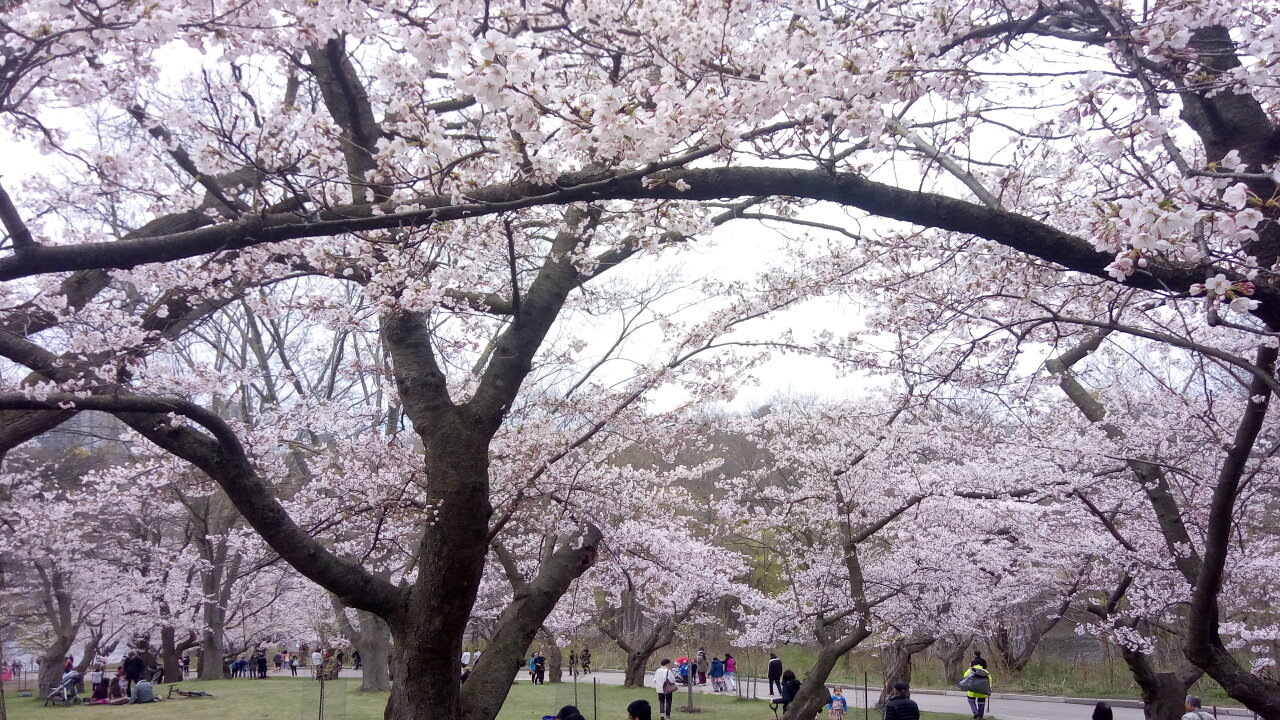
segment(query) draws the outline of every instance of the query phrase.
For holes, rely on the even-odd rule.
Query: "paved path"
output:
[[[999,720],[1089,720],[1096,700],[1026,695],[1006,695],[997,693],[990,701],[987,716]],[[915,692],[912,696],[922,710],[967,715],[971,714],[966,697],[960,691],[937,691],[924,690]],[[867,699],[873,707],[868,715],[856,710],[864,707],[862,687],[845,686],[844,695],[850,700],[849,720],[861,720],[865,717],[876,720],[880,717],[873,708],[880,691],[879,687],[870,688]],[[1112,705],[1115,720],[1145,720],[1140,701],[1130,700],[1108,700]],[[740,680],[739,695],[761,698],[762,703],[769,697],[767,681],[757,680],[753,690]],[[579,683],[596,677],[601,684],[622,685],[624,680],[623,673],[604,670],[579,679]],[[1252,717],[1251,713],[1237,709],[1230,709],[1231,717]],[[695,687],[695,692],[712,693],[710,684]],[[1219,714],[1228,715],[1227,709],[1221,707]],[[680,693],[687,692],[687,687],[681,687]]]

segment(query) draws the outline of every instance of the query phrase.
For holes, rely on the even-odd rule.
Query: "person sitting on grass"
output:
[[[108,687],[107,704],[116,705],[128,704],[130,700],[125,694],[121,680],[117,677],[110,680]]]
[[[134,684],[131,693],[130,700],[130,704],[136,704],[156,702],[162,700],[155,695],[153,686],[151,682],[145,678]]]

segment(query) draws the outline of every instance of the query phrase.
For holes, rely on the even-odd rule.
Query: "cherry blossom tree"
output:
[[[911,394],[897,401],[851,405],[775,405],[767,415],[742,422],[774,459],[764,473],[722,481],[736,496],[734,526],[750,538],[771,538],[769,552],[782,559],[785,588],[754,609],[747,638],[754,644],[817,641],[820,656],[808,673],[788,717],[807,717],[826,701],[824,683],[840,657],[866,641],[883,648],[887,682],[910,679],[911,655],[928,647],[943,633],[976,632],[1008,606],[1024,602],[1047,586],[1070,585],[1074,576],[1061,569],[1078,565],[1073,548],[1045,539],[1058,536],[1071,520],[1050,503],[1030,502],[1054,496],[1054,488],[1075,485],[1080,446],[1069,432],[1051,443],[999,432],[974,416],[957,415]]]
[[[1063,391],[1084,415],[1097,422],[1116,447],[1115,456],[1126,460],[1121,470],[1133,483],[1080,489],[1077,494],[1115,545],[1107,552],[1114,589],[1089,609],[1103,621],[1103,631],[1116,638],[1126,661],[1142,689],[1150,718],[1176,714],[1182,693],[1205,671],[1235,696],[1265,709],[1274,693],[1258,672],[1275,662],[1267,651],[1247,638],[1266,637],[1272,624],[1268,612],[1246,600],[1258,577],[1268,577],[1274,548],[1262,518],[1272,510],[1266,488],[1272,485],[1274,444],[1268,436],[1275,420],[1266,417],[1270,388],[1260,377],[1235,375],[1211,357],[1167,352],[1164,372],[1147,369],[1145,381],[1092,393],[1085,383],[1110,383],[1108,371],[1089,373],[1084,360],[1092,352],[1103,359],[1090,362],[1112,372],[1126,366],[1121,361],[1106,362],[1109,348],[1101,347],[1111,332],[1103,329],[1049,363]],[[1160,672],[1149,657],[1162,627],[1188,661],[1184,666]],[[1232,651],[1250,646],[1256,660],[1246,669]],[[1152,396],[1162,398],[1158,421],[1149,405]],[[1265,344],[1256,349],[1265,366],[1270,350]],[[1238,619],[1261,610],[1252,622]]]

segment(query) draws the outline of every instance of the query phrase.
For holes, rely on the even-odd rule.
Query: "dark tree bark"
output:
[[[938,639],[932,647],[933,654],[943,662],[944,676],[949,686],[953,686],[960,681],[966,668],[965,663],[966,654],[974,639],[972,635],[966,635],[948,634]]]
[[[494,635],[499,648],[489,647],[463,692],[447,679],[457,676],[461,642],[491,535],[487,455],[488,444],[500,426],[567,294],[586,280],[567,260],[584,247],[571,232],[557,237],[534,282],[523,295],[514,293],[502,310],[512,315],[468,402],[454,403],[431,345],[429,317],[394,311],[384,320],[383,337],[394,358],[396,381],[409,419],[422,440],[429,495],[440,521],[425,524],[416,551],[420,572],[414,585],[398,588],[329,553],[286,515],[225,422],[201,408],[178,402],[167,409],[121,396],[109,382],[95,392],[94,401],[115,400],[114,412],[151,441],[200,468],[221,485],[247,519],[280,556],[349,604],[386,619],[396,639],[396,683],[387,718],[442,717],[488,720],[496,712],[516,663],[561,589],[563,576],[579,572],[594,559],[595,543],[587,535],[578,547],[565,546],[564,564],[545,568],[548,582],[515,599]],[[0,259],[0,280],[67,271],[89,273],[215,253],[302,237],[325,237],[365,230],[413,228],[533,206],[567,204],[572,230],[590,213],[579,204],[605,199],[659,199],[689,201],[774,195],[829,201],[924,226],[975,235],[1080,272],[1106,278],[1113,254],[1099,252],[1087,241],[1018,213],[875,183],[853,173],[771,167],[676,168],[660,173],[607,173],[595,168],[544,183],[522,182],[470,189],[465,198],[425,197],[378,204],[379,188],[360,187],[381,131],[344,45],[336,40],[308,53],[323,101],[341,132],[354,203],[304,213],[276,210],[230,221],[110,242],[72,246],[46,246],[16,239],[11,256]],[[1199,134],[1211,160],[1229,148],[1246,148],[1253,167],[1274,160],[1276,132],[1255,100],[1207,84],[1182,88],[1187,123]],[[1216,594],[1222,573],[1216,556],[1207,558],[1193,607],[1191,656],[1224,684],[1250,697],[1250,707],[1267,705],[1267,720],[1278,718],[1262,693],[1229,659],[1218,640]],[[1180,291],[1205,278],[1204,266],[1154,260],[1125,283],[1130,287]],[[54,403],[1,420],[0,453],[66,418],[68,411]],[[75,369],[15,337],[4,337],[0,354],[58,382],[75,378]],[[1226,29],[1210,28],[1193,32],[1191,48],[1212,59],[1203,65],[1221,75],[1238,63]],[[822,655],[792,712],[793,719],[816,710],[817,691],[836,659]],[[1280,289],[1260,282],[1257,315],[1274,328],[1280,326]],[[1275,225],[1264,225],[1254,253],[1265,268],[1275,259]],[[634,250],[624,247],[600,255],[598,268],[609,269]],[[101,278],[75,275],[85,285],[65,292],[92,297]],[[167,422],[167,412],[179,412],[204,427],[200,430]],[[1229,502],[1223,510],[1222,539],[1230,535]],[[1170,67],[1170,76],[1188,77],[1181,67]],[[1116,27],[1110,37],[1123,40],[1126,28]],[[824,653],[842,642],[823,642]],[[1275,196],[1259,185],[1260,197]],[[397,213],[404,203],[417,209]]]
[[[1202,549],[1198,553],[1162,467],[1133,458],[1127,462],[1150,504],[1174,564],[1193,589],[1183,650],[1188,660],[1218,682],[1227,693],[1266,720],[1280,720],[1280,688],[1249,672],[1226,650],[1219,633],[1218,597],[1231,540],[1231,531],[1239,484],[1262,427],[1273,392],[1266,378],[1251,374],[1246,409],[1218,472]],[[1059,385],[1084,415],[1100,426],[1109,437],[1122,437],[1122,430],[1105,420],[1106,410],[1075,378],[1070,368],[1099,345],[1106,333],[1100,333],[1046,365],[1059,376]],[[1170,680],[1152,672],[1140,681],[1135,670],[1135,679],[1152,687],[1152,698],[1162,709],[1169,705],[1170,692],[1187,672]],[[1277,349],[1259,345],[1254,363],[1270,377],[1274,377]],[[1119,542],[1133,548],[1103,514],[1089,506]],[[1107,603],[1112,609],[1129,587],[1125,578]],[[1103,616],[1108,613],[1091,606],[1090,611]],[[1132,672],[1136,667],[1126,658]]]
[[[227,651],[225,634],[229,603],[240,563],[240,555],[230,550],[225,533],[230,527],[231,512],[219,497],[211,497],[205,503],[204,512],[197,521],[200,532],[196,534],[196,543],[207,566],[201,571],[201,583],[205,599],[202,604],[203,628],[201,642],[201,655],[204,661],[199,664],[199,678],[207,680],[223,679],[228,676],[224,661]]]
[[[893,684],[900,682],[911,683],[913,669],[913,655],[926,650],[937,640],[932,635],[913,638],[898,638],[881,649],[881,655],[884,680],[881,693],[876,703],[876,707],[883,712],[884,707],[893,694]]]
[[[1157,671],[1150,656],[1122,646],[1120,652],[1141,692],[1144,705],[1144,715],[1147,720],[1178,720],[1185,712],[1184,702],[1189,689],[1203,674],[1200,669],[1188,663],[1173,671]]]
[[[164,625],[161,629],[161,640],[160,651],[164,674],[166,682],[173,682],[182,677],[181,658],[186,651],[200,644],[194,633],[189,631],[185,637],[179,641],[175,627]]]
[[[1186,657],[1221,685],[1227,693],[1266,720],[1280,720],[1280,686],[1248,671],[1225,647],[1219,631],[1220,610],[1218,600],[1231,544],[1236,502],[1246,466],[1264,424],[1272,395],[1270,386],[1258,377],[1253,377],[1245,400],[1246,410],[1220,469],[1209,512],[1200,571],[1195,578],[1188,624]],[[1255,364],[1274,376],[1278,349],[1262,345],[1257,350]]]
[[[37,689],[32,698],[41,703],[51,688],[58,686],[64,673],[65,659],[72,647],[79,630],[80,622],[73,610],[73,601],[67,585],[67,572],[56,570],[37,560],[35,568],[41,584],[42,592],[41,600],[46,621],[51,629],[50,641],[43,649],[39,662]]]
[[[812,720],[830,698],[825,682],[840,659],[872,634],[864,629],[860,628],[837,640],[820,646],[818,657],[803,680],[799,691],[784,716],[784,720]]]
[[[364,610],[356,610],[358,631],[351,625],[341,604],[332,594],[330,598],[341,634],[351,640],[353,646],[360,652],[363,675],[359,692],[382,692],[391,690],[390,671],[388,661],[390,646],[390,630],[385,622],[376,615]]]
[[[1080,574],[1075,583],[1063,597],[1055,608],[1045,608],[1038,602],[1033,605],[1030,613],[1012,613],[1009,620],[1001,620],[988,638],[988,647],[999,666],[1013,673],[1021,673],[1033,656],[1044,636],[1056,626],[1069,608],[1079,586]]]
[[[546,665],[547,681],[553,684],[563,682],[563,657],[561,648],[554,633],[544,626],[539,631],[549,649],[546,654]]]
[[[635,592],[629,588],[622,593],[620,606],[609,610],[597,627],[626,653],[624,672],[624,683],[625,687],[644,688],[647,668],[650,659],[656,651],[668,646],[674,641],[677,627],[702,605],[702,599],[696,596],[688,599],[672,617],[654,618],[652,624],[646,626],[644,614],[635,599]]]

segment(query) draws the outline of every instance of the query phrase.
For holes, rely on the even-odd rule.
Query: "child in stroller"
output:
[[[77,694],[77,687],[81,680],[82,675],[74,670],[68,670],[62,677],[59,685],[55,687],[46,695],[45,707],[51,703],[65,706],[78,705],[81,701]]]

